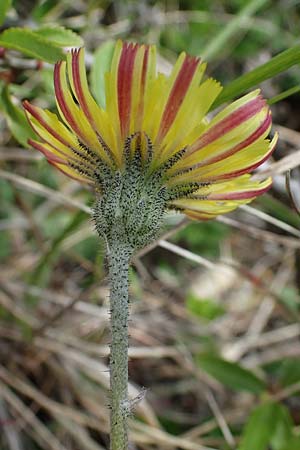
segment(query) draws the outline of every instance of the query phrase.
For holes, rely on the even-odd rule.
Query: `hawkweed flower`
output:
[[[135,171],[139,179],[131,178],[137,203],[130,199],[130,207],[142,209],[141,201],[146,201],[144,193],[147,183],[154,185],[166,208],[180,211],[195,219],[209,219],[232,210],[242,204],[250,201],[267,190],[271,184],[271,178],[262,182],[252,181],[250,173],[267,159],[275,148],[276,136],[271,143],[266,138],[271,128],[271,112],[257,89],[229,105],[209,121],[205,117],[222,88],[218,82],[210,78],[203,80],[206,65],[200,59],[181,53],[170,76],[156,72],[156,62],[155,47],[120,42],[116,45],[110,72],[106,74],[106,109],[101,108],[94,100],[89,90],[84,65],[84,48],[68,53],[67,62],[60,62],[55,65],[54,81],[57,106],[61,119],[52,113],[24,102],[29,121],[41,141],[30,140],[30,144],[45,155],[49,162],[70,177],[92,184],[99,192],[103,193],[117,173],[124,174],[129,171]]]
[[[96,193],[94,216],[97,232],[106,240],[111,284],[112,339],[111,354],[111,389],[112,393],[111,436],[111,448],[115,450],[127,449],[127,417],[130,411],[130,403],[127,397],[127,372],[128,264],[133,252],[151,242],[158,234],[166,209],[179,211],[194,219],[206,220],[228,212],[264,193],[271,185],[271,178],[259,182],[251,179],[251,173],[270,156],[276,144],[277,136],[270,142],[267,138],[271,125],[271,113],[258,89],[233,102],[209,120],[205,117],[222,89],[219,83],[211,78],[204,79],[206,65],[200,59],[181,53],[169,76],[156,72],[156,47],[117,41],[110,69],[105,78],[106,107],[102,107],[96,103],[89,90],[84,63],[84,49],[75,50],[68,54],[66,62],[57,62],[54,71],[55,96],[60,119],[54,114],[24,101],[27,117],[40,140],[29,140],[32,146],[43,153],[50,163],[69,176],[92,185]]]

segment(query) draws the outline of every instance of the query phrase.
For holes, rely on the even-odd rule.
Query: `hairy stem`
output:
[[[111,399],[111,437],[110,450],[128,450],[128,431],[127,420],[130,409],[128,397],[128,318],[129,314],[128,301],[128,281],[129,261],[131,254],[130,250],[126,244],[116,236],[115,243],[109,246],[108,253],[110,284],[111,329],[110,379]]]

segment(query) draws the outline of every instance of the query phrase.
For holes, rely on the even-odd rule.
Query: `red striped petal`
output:
[[[171,91],[166,105],[163,114],[159,131],[158,136],[158,141],[162,139],[166,135],[172,124],[184,99],[190,84],[192,80],[200,61],[199,58],[197,58],[186,55],[184,61],[175,81]]]
[[[243,168],[243,169],[238,170],[218,175],[219,176],[209,176],[208,179],[210,181],[216,181],[225,180],[237,177],[251,172],[257,168],[265,162],[272,154],[275,149],[276,141],[277,143],[277,138],[275,138],[273,143],[270,147],[268,152],[266,153],[264,157],[255,163]]]
[[[87,104],[85,96],[83,92],[80,74],[79,58],[80,52],[81,49],[76,49],[72,51],[72,70],[74,86],[75,91],[76,95],[81,107],[88,119],[92,122],[93,122],[93,118],[89,110],[88,104]]]
[[[137,113],[137,125],[138,129],[141,128],[142,120],[143,120],[144,108],[144,100],[146,83],[146,79],[148,67],[149,57],[149,46],[146,46],[145,49],[142,69],[140,87],[140,95],[138,108]]]
[[[65,118],[71,127],[78,135],[78,136],[82,136],[81,130],[80,130],[76,121],[72,113],[68,107],[63,90],[61,84],[60,75],[61,67],[63,62],[61,61],[57,63],[56,62],[54,69],[54,81],[55,93],[57,101],[62,112]]]
[[[46,148],[45,147],[43,144],[37,141],[31,140],[33,139],[28,139],[28,144],[30,145],[45,155],[48,161],[50,162],[50,161],[61,164],[67,164],[67,161],[56,155]]]
[[[216,157],[209,158],[204,160],[199,163],[198,167],[202,166],[206,166],[220,161],[228,157],[233,155],[239,151],[247,147],[253,143],[261,137],[270,127],[272,123],[272,118],[270,110],[265,119],[255,131],[243,141],[225,152],[215,156]]]
[[[133,72],[135,59],[138,48],[138,44],[131,44],[125,43],[122,48],[122,52],[120,58],[118,68],[117,88],[118,96],[118,106],[120,122],[121,133],[124,140],[128,134],[130,122],[131,100],[132,84]]]
[[[270,183],[269,185],[264,187],[260,189],[256,189],[247,191],[234,192],[226,193],[218,193],[209,195],[208,198],[210,200],[241,200],[254,198],[261,195],[266,192],[271,188],[272,184]]]
[[[70,143],[63,139],[60,134],[59,134],[51,127],[50,127],[48,123],[46,123],[38,111],[37,108],[32,105],[26,100],[23,103],[23,105],[26,113],[28,111],[52,136],[64,145],[68,147],[70,147]],[[30,125],[32,126],[30,119],[27,117]],[[33,128],[35,132],[37,131]]]
[[[218,122],[204,133],[201,136],[195,143],[190,146],[189,154],[190,154],[203,148],[219,138],[223,135],[229,132],[233,129],[257,114],[259,112],[266,106],[266,102],[261,96],[257,96],[257,97],[253,99],[241,106],[226,117],[222,120]]]

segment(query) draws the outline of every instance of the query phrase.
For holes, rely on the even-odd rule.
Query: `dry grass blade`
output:
[[[218,273],[223,272],[226,278],[227,278],[229,268],[234,270],[239,275],[248,281],[257,289],[271,298],[276,301],[278,306],[285,311],[289,317],[299,319],[298,311],[291,311],[282,301],[282,299],[278,293],[277,289],[270,288],[262,279],[240,264],[233,261],[224,261],[217,263],[213,262],[194,253],[180,247],[167,241],[159,241],[158,244],[172,252],[183,257],[188,260],[196,263],[205,267],[209,270],[213,270]],[[277,279],[277,281],[281,279],[282,273],[285,277],[285,271],[283,271]]]
[[[297,131],[282,125],[274,124],[274,129],[279,133],[280,137],[280,139],[288,143],[297,148],[299,146],[300,138],[300,133]]]
[[[8,311],[16,318],[22,322],[20,323],[26,323],[30,327],[34,328],[38,325],[38,321],[34,318],[32,314],[27,312],[25,308],[21,307],[11,295],[9,291],[5,287],[0,285],[0,304],[4,309]]]
[[[3,430],[2,434],[4,438],[5,443],[7,443],[7,450],[24,450],[23,442],[20,427],[21,426],[15,427],[16,419],[11,417],[8,410],[10,409],[8,403],[4,400],[3,395],[0,399],[0,423]],[[0,390],[1,392],[1,385]]]
[[[19,378],[14,375],[2,366],[0,366],[0,377],[5,383],[24,395],[33,400],[38,404],[50,412],[54,416],[59,415],[70,419],[76,423],[98,430],[99,425],[95,418],[78,411],[55,401],[46,397],[43,393],[32,386],[27,382],[25,382]]]
[[[278,400],[276,401],[281,401],[295,394],[299,394],[300,388],[300,381],[297,382],[285,388],[278,393],[274,395],[274,399]]]
[[[280,220],[273,217],[268,214],[253,207],[246,205],[242,205],[244,206],[240,206],[240,209],[244,210],[244,211],[261,219],[268,223],[269,223],[299,238],[300,236],[300,231],[295,228],[292,226]]]
[[[293,192],[291,185],[291,172],[289,169],[286,174],[286,187],[292,206],[299,216],[300,214],[300,209],[298,206],[295,198]]]
[[[31,286],[21,282],[13,282],[1,280],[4,286],[11,291],[14,295],[18,296],[22,295],[27,294],[38,297],[43,297],[44,301],[59,305],[65,308],[69,308],[70,304],[73,302],[73,298],[69,295],[63,294],[52,289],[40,288],[36,286]],[[102,307],[83,301],[83,297],[80,301],[76,302],[74,306],[74,309],[83,314],[94,317],[105,323],[109,321],[108,310],[106,307]]]
[[[263,240],[274,243],[275,242],[282,245],[295,249],[300,248],[300,243],[299,239],[294,238],[280,235],[245,223],[227,216],[221,216],[217,218],[217,222],[223,223],[227,225],[235,228],[241,231],[245,231],[246,234],[260,240]]]
[[[180,247],[165,240],[158,240],[157,245],[170,251],[189,260],[201,265],[209,269],[214,269],[216,266],[216,264],[194,253]]]
[[[60,417],[60,422],[68,432],[74,439],[75,443],[80,445],[80,449],[83,450],[105,450],[104,448],[93,440],[88,433],[85,428],[77,424],[74,427],[74,423],[66,418]]]
[[[108,393],[109,387],[109,374],[108,367],[101,362],[81,353],[81,352],[73,350],[69,348],[65,348],[61,347],[60,352],[66,359],[76,363],[80,368],[83,373],[95,382],[100,384],[106,388]],[[157,421],[156,416],[148,402],[144,400],[138,404],[136,408],[137,412],[142,415],[144,419],[148,423],[152,425],[159,426],[159,422]],[[140,390],[130,383],[129,386],[129,397],[133,399],[139,395]],[[57,347],[55,351],[60,351]]]
[[[231,448],[235,448],[235,441],[224,416],[214,396],[208,388],[205,393],[205,396],[210,407],[213,413],[226,441]]]
[[[241,339],[229,342],[227,342],[223,349],[223,355],[230,359],[235,361],[241,358],[245,354],[255,348],[259,348],[258,349],[276,344],[281,343],[287,340],[293,342],[294,338],[298,339],[300,335],[300,324],[292,324],[287,326],[263,333],[254,335],[254,334],[243,336]]]
[[[109,356],[109,345],[101,345],[89,342],[62,334],[58,334],[56,330],[48,330],[47,334],[51,338],[35,337],[34,342],[38,347],[46,349],[52,352],[68,351],[69,350],[61,345],[73,347],[72,348],[87,354],[91,356],[95,356],[105,358]],[[153,359],[170,358],[177,359],[180,355],[179,351],[173,346],[153,346],[149,347],[141,346],[136,347],[134,346],[130,346],[129,351],[129,355],[130,359],[142,359],[149,358]],[[0,333],[1,335],[1,328]]]
[[[29,161],[27,162],[34,161],[38,161],[43,160],[43,156],[40,154],[28,151],[23,148],[16,148],[10,147],[9,150],[2,148],[0,148],[0,161]]]
[[[148,425],[139,422],[131,423],[132,434],[134,439],[137,443],[151,444],[159,446],[159,448],[179,448],[183,450],[218,450],[211,447],[208,447],[192,441],[187,438],[181,437],[177,437],[169,434],[162,430],[148,426]]]
[[[270,176],[272,177],[286,172],[289,170],[293,169],[300,165],[300,150],[298,150],[284,157],[270,165],[267,169],[260,171],[253,176],[253,180],[262,180]],[[298,146],[299,144],[299,137],[298,139]]]
[[[49,188],[39,183],[16,174],[2,170],[0,170],[0,178],[10,181],[19,186],[31,192],[45,197],[52,200],[65,206],[69,206],[77,208],[87,213],[87,214],[91,214],[91,208],[78,201],[59,192]]]
[[[7,386],[0,381],[0,391],[1,395],[22,420],[26,429],[27,433],[32,435],[36,441],[43,449],[56,450],[67,450],[66,447],[61,444],[55,436],[34,414],[29,407],[24,404],[17,395],[10,390]]]

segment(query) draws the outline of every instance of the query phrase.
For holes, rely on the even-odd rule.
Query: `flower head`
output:
[[[156,47],[117,41],[110,70],[106,75],[105,85],[106,103],[105,109],[97,104],[89,91],[84,64],[84,49],[75,50],[67,55],[67,62],[59,62],[55,65],[54,76],[55,93],[60,119],[54,114],[24,101],[27,116],[40,141],[31,140],[30,144],[45,155],[48,161],[69,176],[94,185],[108,204],[110,198],[123,198],[127,216],[131,214],[131,208],[153,214],[144,204],[160,202],[161,210],[176,209],[195,219],[209,219],[232,210],[266,191],[271,186],[271,178],[261,182],[251,180],[251,172],[266,160],[273,151],[277,137],[270,142],[267,138],[271,125],[271,113],[259,90],[255,90],[229,105],[209,121],[205,116],[222,89],[218,82],[210,78],[203,80],[206,65],[198,58],[189,56],[184,53],[180,55],[169,76],[156,72]]]

